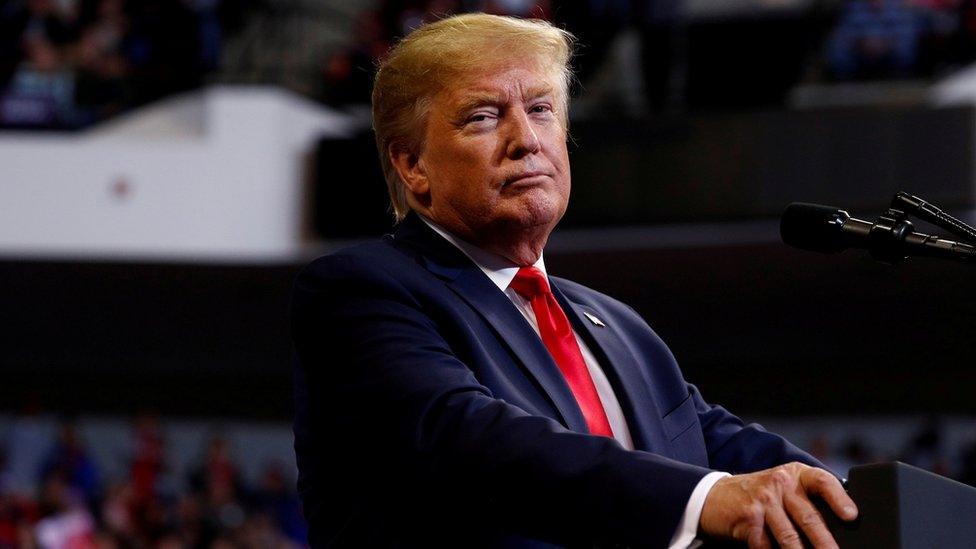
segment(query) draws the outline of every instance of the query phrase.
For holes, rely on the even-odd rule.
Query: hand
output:
[[[804,545],[798,530],[817,548],[838,548],[837,544],[831,535],[822,516],[810,500],[809,495],[819,495],[841,519],[849,521],[857,518],[857,508],[836,477],[824,470],[794,462],[754,473],[727,477],[717,481],[706,497],[699,524],[701,531],[707,535],[747,542],[750,548],[773,548],[772,538],[784,549],[802,549]]]

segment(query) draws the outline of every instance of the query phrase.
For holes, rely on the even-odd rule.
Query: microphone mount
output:
[[[895,264],[907,259],[905,243],[909,236],[915,233],[914,224],[907,218],[911,214],[955,235],[970,245],[976,245],[976,229],[923,199],[900,190],[893,196],[889,209],[879,217],[870,231],[869,236],[873,245],[870,252],[875,259],[890,264]],[[934,240],[939,236],[933,236]]]
[[[908,220],[908,213],[892,207],[882,214],[871,228],[869,234],[869,238],[872,244],[870,251],[872,257],[879,261],[891,264],[896,264],[907,258],[905,251],[905,243],[908,236],[914,232],[914,224]]]
[[[875,259],[890,264],[900,263],[910,256],[934,257],[976,263],[976,229],[923,199],[904,192],[898,192],[892,199],[890,207],[873,223],[852,218],[846,211],[826,206],[797,203],[791,204],[784,213],[781,229],[785,243],[801,248],[830,253],[853,247],[867,248]],[[916,232],[909,215],[915,216],[957,236],[958,242]]]
[[[938,207],[916,196],[903,192],[899,192],[892,198],[891,208],[898,208],[912,214],[921,219],[950,232],[970,244],[976,244],[976,229],[945,212]]]

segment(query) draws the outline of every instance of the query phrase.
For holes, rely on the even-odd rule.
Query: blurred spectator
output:
[[[956,9],[957,21],[958,26],[953,46],[953,50],[957,55],[957,62],[962,63],[969,63],[976,59],[976,0],[960,0]]]
[[[231,454],[229,445],[226,440],[219,436],[213,436],[208,444],[202,464],[190,474],[190,485],[193,492],[200,500],[203,532],[234,532],[244,524],[246,517],[241,500],[243,492],[237,467]]]
[[[200,54],[200,33],[196,15],[180,0],[143,0],[132,3],[132,43],[130,54],[133,67],[133,91],[135,104],[142,104],[176,92],[184,91],[197,86],[202,82],[203,66]]]
[[[44,480],[40,499],[42,515],[35,528],[35,535],[38,546],[43,549],[82,549],[93,548],[95,544],[95,522],[79,494],[63,475],[63,471],[53,470]]]
[[[4,492],[9,492],[32,496],[36,495],[38,481],[37,456],[43,456],[48,451],[50,444],[50,435],[39,415],[39,408],[35,405],[29,405],[23,413],[15,418],[5,437],[5,451],[6,460]]]
[[[674,96],[677,52],[685,34],[684,0],[587,0],[583,2],[558,2],[554,10],[556,19],[578,37],[581,45],[576,64],[578,79],[586,86],[596,77],[597,71],[605,65],[618,40],[627,31],[634,31],[639,39],[639,50],[636,54],[647,108],[655,114],[679,108]],[[613,102],[615,110],[619,110],[619,102],[614,98]]]
[[[0,123],[44,127],[54,127],[61,124],[70,109],[73,92],[73,79],[68,66],[71,44],[77,39],[78,31],[75,12],[52,0],[28,0],[21,2],[6,2],[0,10],[0,44],[4,49],[0,63],[0,85],[7,90],[0,97]]]
[[[552,9],[548,0],[480,0],[464,2],[457,0],[385,0],[378,9],[362,11],[355,21],[350,45],[325,59],[322,70],[324,91],[320,94],[326,103],[334,106],[364,104],[369,103],[376,63],[389,49],[397,39],[408,34],[424,23],[461,12],[480,11],[496,14],[549,19]]]
[[[559,2],[556,11],[556,21],[563,25],[578,38],[581,45],[574,63],[578,79],[585,84],[602,65],[607,57],[614,41],[622,30],[632,21],[631,0],[587,0],[579,2]]]
[[[239,489],[238,470],[231,454],[228,442],[220,436],[214,436],[210,440],[201,465],[191,473],[190,482],[194,491],[205,497],[206,501],[219,506],[234,499],[238,495]]]
[[[846,477],[851,467],[871,463],[879,460],[879,458],[865,441],[861,437],[853,436],[843,443],[841,452],[834,457],[831,461],[836,471]]]
[[[366,11],[359,16],[355,24],[355,40],[351,47],[332,55],[327,61],[323,71],[325,88],[324,97],[326,103],[333,105],[360,104],[369,103],[376,62],[391,46],[391,38],[385,28],[380,13],[373,11]]]
[[[822,462],[835,474],[841,477],[846,477],[851,467],[868,463],[877,460],[862,437],[854,436],[847,439],[841,446],[840,451],[835,451],[832,447],[828,438],[824,433],[814,437],[810,443],[810,452]]]
[[[223,43],[227,33],[241,28],[241,12],[250,0],[14,0],[0,3],[0,125],[37,128],[72,128],[85,126],[132,107],[199,86],[207,72],[218,68]]]
[[[110,536],[114,540],[118,542],[125,540],[132,542],[138,539],[138,528],[134,520],[132,503],[134,500],[131,486],[126,484],[114,484],[107,488],[101,507],[100,514],[104,529],[104,533]]]
[[[658,113],[666,111],[670,105],[673,76],[674,61],[679,42],[683,39],[683,22],[682,18],[683,0],[645,0],[639,13],[640,28],[642,37],[642,46],[641,53],[645,92],[652,112]]]
[[[920,43],[924,29],[923,20],[919,12],[908,4],[906,0],[847,0],[843,6],[839,20],[827,45],[827,63],[832,76],[840,80],[909,76],[913,75],[918,61]]]
[[[260,487],[254,494],[254,508],[262,515],[267,517],[286,536],[295,543],[307,544],[307,531],[301,510],[301,503],[296,494],[289,489],[285,479],[284,466],[279,463],[269,463],[265,468]]]
[[[32,525],[39,520],[39,509],[33,500],[21,494],[16,493],[5,485],[0,487],[0,548],[28,547],[27,541],[32,539]],[[5,463],[1,463],[0,471],[4,470]]]
[[[131,466],[131,485],[132,497],[136,502],[149,500],[159,494],[158,485],[164,466],[164,458],[165,446],[157,418],[150,414],[145,414],[136,419],[134,433],[134,453]]]
[[[950,468],[943,445],[942,427],[939,418],[933,417],[928,419],[904,450],[900,460],[912,465],[946,476],[953,476]]]
[[[924,75],[929,75],[934,73],[943,66],[957,61],[957,53],[953,51],[958,42],[957,35],[959,28],[959,15],[958,11],[960,0],[911,0],[910,5],[920,12],[923,23],[923,35],[921,39],[918,66],[918,72]]]
[[[42,465],[40,477],[44,479],[55,479],[66,484],[66,488],[71,489],[86,505],[93,505],[99,497],[99,476],[95,465],[77,434],[76,430],[73,424],[69,422],[63,422],[60,428],[57,440],[49,451],[45,460]],[[48,488],[54,490],[57,486]]]
[[[131,22],[124,8],[124,0],[97,0],[82,3],[82,29],[76,52],[76,69],[75,102],[80,119],[79,125],[109,116],[122,110],[130,98],[126,80],[129,76],[132,68],[128,51],[131,47]]]

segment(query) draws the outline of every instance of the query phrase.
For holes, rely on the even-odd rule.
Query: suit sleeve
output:
[[[823,463],[778,435],[766,431],[761,425],[753,423],[747,424],[720,406],[707,404],[693,385],[688,386],[695,403],[706,442],[710,467],[733,474],[753,472],[796,461],[812,466],[828,470]]]
[[[635,310],[627,305],[612,298],[603,296],[609,312],[619,316],[627,322],[628,329],[622,330],[634,354],[643,356],[662,364],[668,363],[674,365],[671,376],[656,378],[659,394],[680,395],[691,399],[697,416],[707,454],[707,466],[714,470],[736,474],[753,472],[795,461],[826,469],[820,461],[776,434],[768,432],[758,424],[744,422],[738,417],[720,406],[709,404],[694,385],[686,381],[677,366],[676,359],[666,345]],[[680,404],[680,400],[673,400],[672,405]]]
[[[664,547],[672,536],[692,489],[710,470],[644,452],[627,451],[611,439],[570,432],[552,419],[536,416],[496,398],[457,357],[418,297],[391,274],[357,257],[337,255],[315,263],[298,276],[293,302],[293,335],[307,397],[296,422],[296,449],[306,491],[321,490],[333,477],[337,463],[356,475],[367,469],[378,472],[379,497],[392,497],[407,506],[419,500],[449,502],[445,512],[464,508],[463,515],[519,533],[555,541],[589,541]],[[324,438],[341,442],[341,457],[316,442]],[[400,494],[419,489],[427,495],[415,497]]]

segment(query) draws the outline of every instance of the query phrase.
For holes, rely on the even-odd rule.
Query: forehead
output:
[[[480,100],[503,102],[559,93],[559,80],[557,71],[543,69],[538,63],[519,62],[494,67],[473,69],[460,74],[448,80],[437,97],[449,106],[457,106]]]

